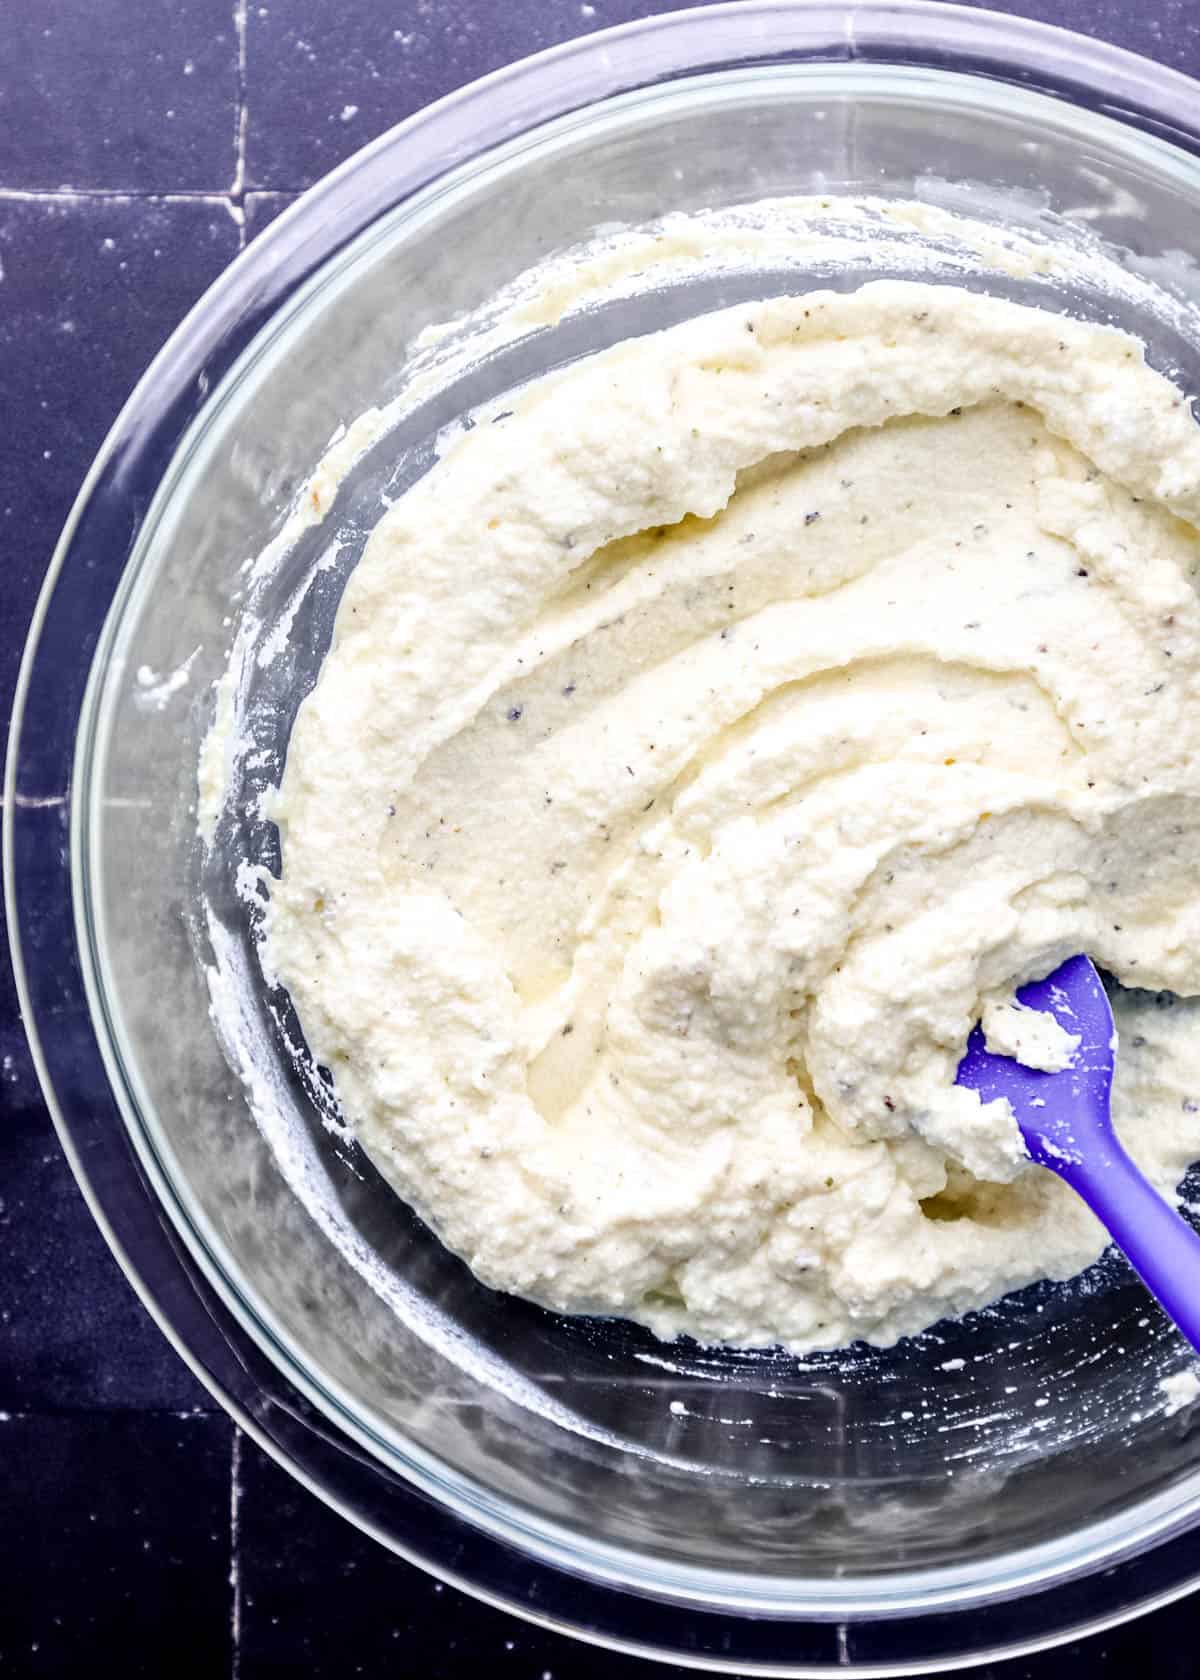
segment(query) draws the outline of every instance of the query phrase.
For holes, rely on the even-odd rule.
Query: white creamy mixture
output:
[[[1068,1189],[1025,1159],[1011,1112],[952,1084],[971,1024],[982,1015],[992,1043],[1048,1068],[1065,1065],[1072,1042],[1050,1021],[1010,1007],[1013,988],[1082,949],[1140,993],[1121,998],[1116,1117],[1130,1151],[1166,1191],[1200,1153],[1200,1021],[1153,990],[1200,995],[1200,435],[1184,400],[1125,335],[948,286],[889,282],[739,307],[619,347],[522,392],[504,417],[477,426],[381,519],[345,592],[333,648],[295,724],[277,807],[284,863],[269,909],[270,956],[360,1138],[387,1177],[486,1282],[568,1310],[626,1314],[665,1334],[806,1348],[897,1338],[1042,1276],[1070,1276],[1102,1251],[1104,1234]]]

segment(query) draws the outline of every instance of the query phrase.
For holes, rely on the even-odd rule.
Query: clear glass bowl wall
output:
[[[473,405],[568,359],[720,304],[799,287],[795,267],[694,279],[572,317],[486,359],[420,405],[348,474],[329,518],[298,541],[270,581],[263,636],[290,614],[286,654],[257,673],[250,719],[260,751],[207,858],[195,838],[195,768],[245,582],[244,562],[262,550],[336,427],[389,397],[421,328],[477,308],[536,261],[588,238],[599,221],[641,225],[670,210],[711,209],[778,195],[847,193],[918,199],[1037,230],[1047,213],[1078,216],[1169,289],[1182,252],[1200,252],[1200,169],[1186,153],[1061,98],[945,69],[851,62],[742,64],[622,93],[496,143],[375,220],[276,309],[203,405],[157,486],[100,640],[80,721],[72,802],[72,886],[82,969],[101,1051],[145,1178],[230,1317],[345,1444],[516,1549],[559,1569],[669,1602],[780,1616],[865,1620],[1004,1600],[1135,1552],[1192,1520],[1200,1497],[1200,1438],[1164,1414],[1156,1383],[1180,1364],[1179,1342],[1122,1265],[1109,1259],[1069,1286],[1041,1286],[899,1347],[806,1357],[661,1345],[629,1324],[566,1319],[484,1290],[396,1199],[360,1153],[324,1128],[312,1072],[290,1054],[287,1004],[258,979],[251,913],[233,880],[241,858],[278,867],[275,831],[257,815],[256,794],[278,773],[294,708],[315,680],[343,583],[381,504],[429,467],[438,430]],[[211,1023],[204,965],[211,935],[251,982],[244,1034],[302,1153],[389,1286],[375,1292],[287,1186]],[[1107,298],[1033,279],[988,283],[995,291],[1131,326],[1189,390],[1200,386],[1200,348],[1159,319],[1122,315]],[[188,662],[188,684],[164,706],[149,705],[139,671],[170,672]],[[810,283],[849,287],[880,274],[868,266],[810,273]],[[337,555],[295,605],[296,588],[336,537]],[[195,913],[203,892],[215,910],[210,930]],[[975,1643],[962,1627],[946,1658]]]

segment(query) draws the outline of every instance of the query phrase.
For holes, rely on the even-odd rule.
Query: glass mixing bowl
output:
[[[1124,267],[1181,299],[1179,319],[1043,278],[1007,281],[1010,294],[1122,321],[1192,390],[1200,386],[1200,340],[1182,325],[1200,230],[1200,89],[1180,76],[1080,37],[983,12],[899,0],[849,6],[746,2],[611,30],[520,64],[443,101],[370,146],[305,196],[240,258],[180,327],[131,397],[90,474],[51,566],[25,654],[7,769],[6,894],[18,981],[46,1097],[92,1209],[151,1312],[241,1425],[315,1491],[393,1549],[497,1604],[612,1646],[745,1673],[897,1675],[1045,1645],[1169,1600],[1200,1579],[1200,1433],[1164,1406],[1158,1382],[1183,1364],[1183,1346],[1122,1263],[1110,1257],[1069,1286],[1039,1286],[898,1346],[808,1357],[664,1345],[627,1323],[563,1318],[484,1289],[392,1195],[358,1151],[325,1128],[314,1071],[290,1051],[287,1007],[257,975],[251,910],[233,888],[238,859],[272,864],[275,838],[254,797],[278,763],[296,702],[313,682],[342,584],[380,499],[427,469],[440,428],[517,380],[636,330],[813,279],[793,262],[685,279],[578,314],[502,348],[435,387],[349,472],[329,513],[255,586],[273,656],[251,664],[246,719],[253,740],[210,852],[195,839],[195,770],[248,575],[336,426],[400,390],[420,329],[477,309],[529,265],[611,223],[793,194],[865,193],[937,204],[1036,231],[1054,214],[1119,248]],[[208,1003],[207,968],[237,976],[239,1063],[231,1067]],[[851,266],[821,279],[848,286],[867,276]]]

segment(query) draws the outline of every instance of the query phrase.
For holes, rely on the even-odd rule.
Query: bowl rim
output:
[[[58,806],[70,825],[72,866],[77,864],[87,806],[66,777],[61,798],[17,788],[37,654],[63,577],[89,519],[119,484],[118,468],[153,429],[165,467],[238,357],[319,272],[327,272],[379,218],[458,168],[476,168],[503,140],[664,79],[695,76],[735,48],[742,63],[773,59],[820,63],[827,69],[883,65],[900,74],[917,52],[919,68],[944,78],[963,75],[940,61],[975,54],[970,76],[1016,62],[1026,85],[1038,71],[1050,79],[1068,63],[1073,75],[1032,91],[1072,99],[1072,89],[1098,92],[1082,71],[1101,79],[1107,123],[1115,110],[1136,130],[1169,128],[1173,154],[1200,148],[1200,130],[1184,120],[1195,107],[1196,83],[1174,71],[1056,27],[929,0],[863,0],[850,5],[771,0],[736,0],[730,4],[653,17],[551,48],[457,91],[378,138],[303,195],[208,290],[161,350],[111,428],[70,514],[38,598],[18,677],[5,775],[4,875],[6,907],[18,997],[43,1095],[88,1204],[123,1268],[155,1319],[194,1371],[250,1434],[299,1479],[377,1538],[480,1597],[569,1632],[642,1654],[688,1661],[687,1652],[583,1628],[570,1619],[542,1615],[475,1580],[457,1577],[348,1508],[269,1432],[247,1416],[248,1406],[196,1356],[116,1231],[72,1130],[74,1119],[60,1100],[23,952],[19,838],[34,814]],[[1032,1640],[886,1667],[850,1664],[862,1673],[896,1674],[1031,1650],[1116,1623],[1145,1606],[1137,1603]],[[1112,1548],[1043,1580],[953,1600],[952,1612],[1016,1593],[1045,1589],[1119,1558],[1127,1548]],[[867,1599],[801,1614],[895,1619],[913,1610]],[[830,1665],[759,1664],[743,1655],[719,1665],[764,1673],[824,1673]],[[1196,1515],[1195,1509],[1132,1543],[1141,1551]],[[1160,1603],[1191,1589],[1194,1575],[1155,1596]],[[480,106],[497,106],[502,129],[479,120]],[[78,955],[84,1002],[90,989],[86,954]],[[76,882],[57,871],[55,883],[73,899]],[[119,601],[130,580],[123,562],[115,591]],[[563,1569],[561,1557],[541,1557],[540,1569]],[[86,1019],[100,1051],[94,1006]],[[125,541],[126,560],[134,548],[136,529]],[[653,1590],[623,1580],[625,1591]],[[114,619],[107,614],[100,647]]]
[[[107,677],[122,664],[121,634],[159,543],[155,512],[167,513],[195,458],[213,445],[206,427],[219,426],[223,395],[235,399],[243,378],[300,324],[317,294],[333,289],[377,244],[404,232],[406,220],[452,193],[459,178],[476,191],[520,156],[531,138],[523,132],[423,188],[348,244],[291,294],[254,338],[177,448],[147,510],[144,531],[122,573],[96,649],[81,712],[75,753],[72,867],[77,937],[92,1020],[105,1025],[98,1037],[105,1068],[143,1170],[207,1278],[245,1331],[284,1369],[293,1384],[369,1452],[379,1455],[466,1518],[502,1539],[522,1545],[544,1564],[571,1567],[616,1586],[765,1615],[779,1614],[783,1602],[821,1619],[866,1614],[893,1616],[952,1603],[958,1609],[1074,1576],[1150,1541],[1179,1521],[1184,1486],[1148,1499],[1138,1509],[1144,1523],[1130,1535],[1119,1518],[1104,1519],[1066,1536],[1004,1553],[1011,1572],[995,1587],[978,1583],[976,1567],[947,1565],[834,1585],[821,1578],[766,1576],[659,1560],[644,1574],[638,1554],[611,1542],[592,1540],[493,1494],[356,1403],[342,1384],[312,1366],[265,1299],[240,1274],[214,1221],[188,1196],[186,1175],[158,1120],[110,1002],[117,990],[110,982],[102,915],[88,888],[99,866],[95,800],[105,764],[97,742],[112,743],[111,716],[121,697]],[[981,87],[953,71],[884,66],[889,94],[918,104],[933,90],[1010,112],[1025,93]],[[665,97],[733,98],[748,86],[786,77],[788,66],[752,66],[678,80],[665,89]],[[589,106],[538,125],[537,140],[559,140],[595,120]],[[656,84],[606,98],[605,115],[663,102],[664,87]],[[844,65],[804,65],[805,90],[836,93]]]

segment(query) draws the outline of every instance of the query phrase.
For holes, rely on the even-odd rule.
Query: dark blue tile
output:
[[[508,1616],[434,1580],[386,1551],[294,1482],[244,1437],[241,1443],[238,1510],[239,1680],[264,1680],[286,1673],[302,1673],[310,1680],[343,1680],[352,1675],[436,1676],[464,1680],[485,1673],[493,1680],[539,1680],[548,1673],[556,1680],[683,1680],[690,1671],[602,1651]]]
[[[234,179],[239,59],[232,0],[39,0],[5,7],[0,95],[3,186],[220,191]]]
[[[231,1425],[222,1417],[148,1415],[13,1417],[0,1421],[0,1459],[4,1488],[4,1520],[0,1528],[0,1673],[21,1677],[76,1676],[96,1671],[155,1680],[168,1673],[216,1677],[231,1672],[230,1475]]]
[[[0,624],[0,729],[5,735],[20,650],[47,563],[85,472],[133,384],[194,300],[238,251],[240,229],[223,201],[90,197],[0,197],[0,347],[6,413],[21,417],[20,446],[0,448],[0,551],[5,577]]]
[[[985,6],[1073,30],[1124,47],[1194,76],[1200,75],[1200,11],[1193,0],[1150,0],[1143,4],[1131,4],[1129,0],[1008,0],[1000,6],[993,0],[964,0],[974,7]]]
[[[298,194],[268,191],[251,191],[246,194],[243,205],[245,221],[245,242],[249,243],[285,209],[294,203]]]
[[[47,1410],[135,1407],[214,1410],[216,1404],[198,1383],[142,1307],[106,1245],[73,1178],[42,1103],[26,1050],[18,1039],[15,1012],[8,1014],[7,962],[0,997],[5,1012],[0,1037],[0,1093],[0,1250],[4,1255],[4,1282],[0,1310],[0,1411],[14,1413]],[[6,1438],[0,1433],[0,1455],[5,1453]]]
[[[383,7],[374,0],[340,0],[336,8],[250,2],[247,18],[247,181],[253,185],[287,190],[307,186],[369,140],[438,97],[491,70],[550,45],[631,18],[680,8],[685,0],[599,0],[593,5],[574,0],[515,0],[510,4],[435,5],[431,0],[405,0]]]
[[[9,412],[22,416],[21,448],[0,451],[0,547],[5,573],[4,611],[0,618],[0,723],[5,729],[21,645],[46,564],[86,469],[129,390],[177,321],[238,248],[240,230],[222,202],[73,197],[0,199],[0,349]],[[211,1405],[140,1305],[109,1253],[70,1174],[41,1102],[20,1027],[7,957],[0,961],[0,1233],[6,1259],[4,1298],[0,1306],[0,1408]]]

